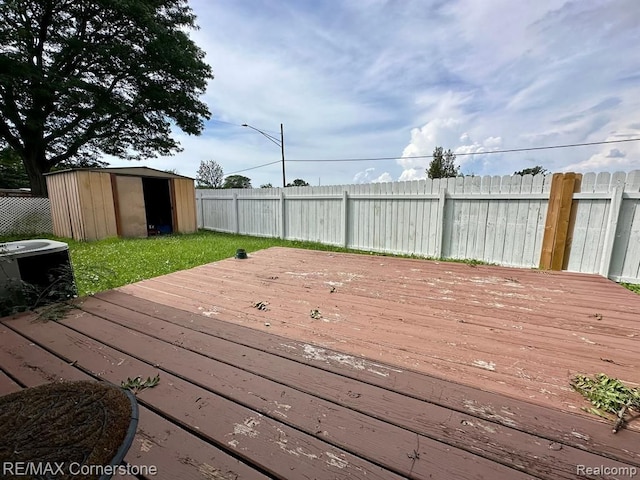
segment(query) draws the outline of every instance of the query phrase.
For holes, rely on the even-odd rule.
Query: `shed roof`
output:
[[[45,175],[54,175],[74,171],[91,171],[112,173],[120,175],[145,177],[168,178],[180,178],[193,180],[193,178],[143,166],[144,167],[118,167],[96,168],[83,168],[69,169],[46,173]]]

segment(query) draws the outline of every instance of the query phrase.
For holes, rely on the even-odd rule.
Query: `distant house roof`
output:
[[[120,175],[146,177],[167,178],[184,178],[193,180],[192,178],[147,167],[109,167],[105,168],[85,168],[69,169],[46,173],[45,175],[54,175],[74,171],[91,171],[112,173]]]

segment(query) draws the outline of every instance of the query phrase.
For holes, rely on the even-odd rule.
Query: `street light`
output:
[[[283,187],[287,186],[286,185],[285,168],[285,155],[284,144],[283,125],[281,122],[280,129],[280,138],[279,140],[275,137],[266,133],[258,128],[252,126],[245,123],[246,124],[242,124],[243,127],[247,127],[253,129],[267,138],[272,142],[280,147],[281,151],[282,159],[282,177]]]

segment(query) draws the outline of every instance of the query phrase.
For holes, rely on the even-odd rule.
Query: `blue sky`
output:
[[[485,154],[496,150],[640,138],[640,9],[636,0],[599,0],[515,2],[511,0],[389,0],[191,0],[200,28],[191,36],[204,51],[215,75],[204,97],[213,115],[201,137],[191,137],[175,132],[185,150],[175,156],[142,162],[157,169],[175,168],[183,175],[194,176],[201,160],[216,160],[227,174],[280,159],[279,148],[255,131],[239,126],[245,122],[278,137],[283,122],[287,160],[393,157],[393,160],[350,162],[286,162],[288,181],[301,177],[315,186],[424,178],[429,159],[401,158],[431,154],[436,145],[472,155],[457,157],[463,174],[509,174],[526,166],[541,165],[552,171],[627,171],[640,168],[640,142],[534,152]],[[280,164],[243,172],[255,186],[269,182],[278,187],[281,181]],[[119,160],[112,165],[129,165]]]

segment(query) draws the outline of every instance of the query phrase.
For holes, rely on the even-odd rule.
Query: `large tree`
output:
[[[0,188],[6,188],[10,189],[25,188],[29,187],[29,181],[19,156],[10,148],[5,148],[0,151]]]
[[[9,146],[21,157],[34,194],[46,193],[46,184],[42,175],[62,162],[92,159],[104,154],[131,159],[140,159],[172,154],[180,150],[179,143],[170,136],[173,125],[190,134],[200,134],[204,121],[210,114],[206,105],[199,99],[212,75],[210,67],[204,61],[204,52],[189,38],[187,30],[196,28],[194,15],[185,0],[5,0],[0,3],[0,147]]]
[[[310,186],[310,184],[304,180],[302,179],[296,179],[291,183],[287,183],[286,186],[289,187],[306,186]]]
[[[230,175],[225,178],[223,184],[222,188],[226,189],[235,188],[252,188],[250,178],[242,175]]]
[[[0,188],[28,188],[30,184],[23,162],[19,155],[11,148],[5,148],[0,151]],[[52,171],[63,170],[73,168],[103,168],[107,166],[107,163],[93,159],[82,158],[80,159],[71,159],[60,163],[53,167]]]
[[[520,175],[522,176],[528,174],[535,175],[533,176],[540,174],[545,174],[549,171],[541,166],[534,166],[536,167],[531,167],[523,169],[519,171],[514,172],[514,175]]]
[[[196,175],[197,188],[222,188],[223,182],[223,176],[224,176],[222,167],[216,162],[212,160],[202,161],[201,162]]]
[[[451,150],[443,151],[443,147],[435,147],[432,160],[429,165],[426,171],[428,178],[432,179],[453,177],[457,177],[460,173],[460,169],[455,164],[456,155]]]

